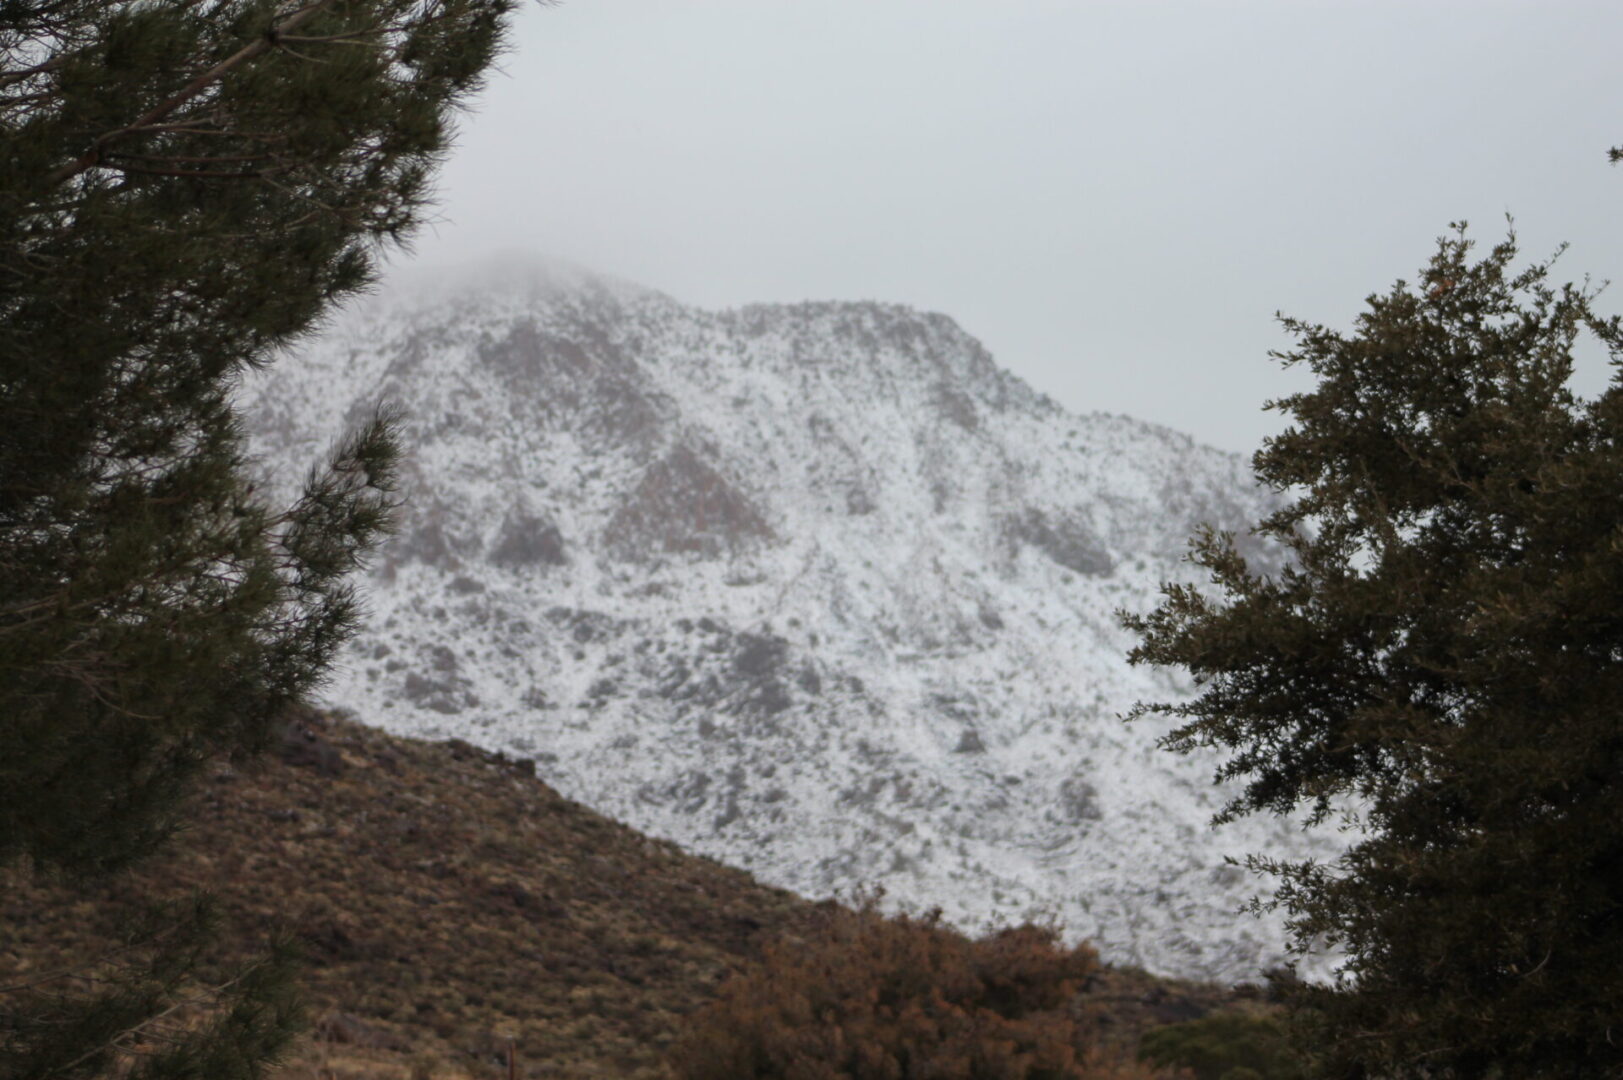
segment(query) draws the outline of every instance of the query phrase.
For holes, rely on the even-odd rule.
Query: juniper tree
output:
[[[1210,747],[1224,754],[1218,778],[1238,785],[1219,821],[1254,813],[1347,816],[1357,824],[1345,856],[1326,864],[1253,858],[1253,867],[1279,875],[1276,895],[1300,949],[1321,936],[1345,952],[1344,977],[1296,995],[1327,1076],[1618,1076],[1623,1065],[1623,755],[1623,517],[1623,327],[1595,313],[1587,286],[1549,284],[1549,262],[1516,271],[1514,236],[1477,261],[1461,225],[1443,240],[1419,282],[1372,297],[1350,333],[1285,318],[1296,346],[1275,356],[1316,376],[1315,388],[1273,402],[1292,422],[1254,457],[1258,477],[1293,500],[1256,527],[1294,556],[1276,576],[1252,574],[1229,534],[1201,533],[1191,559],[1210,574],[1212,587],[1168,586],[1156,611],[1124,621],[1142,637],[1130,660],[1186,668],[1198,689],[1190,701],[1139,705],[1131,717],[1161,714],[1179,721],[1163,745],[1180,753]],[[1590,336],[1611,354],[1615,377],[1604,393],[1584,401],[1569,389],[1575,347]]]
[[[368,285],[379,249],[407,237],[421,216],[454,109],[475,88],[499,47],[510,0],[0,0],[0,397],[0,858],[79,875],[109,871],[153,849],[171,830],[188,781],[211,754],[248,754],[264,745],[279,714],[316,684],[356,618],[350,576],[389,521],[395,448],[390,416],[381,415],[346,439],[290,506],[272,507],[252,488],[231,390],[238,377],[311,331],[332,305]]]

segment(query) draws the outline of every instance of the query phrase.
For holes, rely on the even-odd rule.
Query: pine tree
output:
[[[1353,819],[1349,852],[1330,864],[1252,859],[1253,867],[1279,875],[1276,893],[1300,949],[1322,936],[1346,954],[1344,978],[1296,995],[1326,1076],[1619,1076],[1623,1062],[1623,718],[1623,381],[1616,375],[1603,395],[1581,401],[1568,388],[1575,348],[1589,336],[1623,362],[1623,327],[1594,313],[1590,288],[1549,285],[1549,262],[1514,271],[1514,235],[1477,262],[1459,225],[1424,270],[1421,284],[1370,297],[1351,334],[1285,318],[1296,345],[1276,358],[1316,375],[1317,387],[1270,404],[1293,419],[1253,460],[1261,480],[1296,499],[1256,529],[1289,548],[1293,560],[1276,576],[1253,575],[1229,535],[1202,533],[1191,558],[1211,575],[1212,588],[1168,586],[1156,611],[1124,621],[1142,637],[1131,661],[1186,668],[1198,689],[1192,701],[1139,705],[1131,717],[1162,714],[1180,722],[1163,744],[1178,753],[1211,747],[1225,754],[1218,778],[1240,785],[1218,820],[1259,812]]]
[[[151,851],[173,830],[187,785],[210,755],[249,755],[265,745],[279,716],[316,684],[356,621],[351,576],[390,521],[395,450],[392,416],[382,413],[343,442],[290,506],[272,508],[252,487],[231,390],[239,376],[312,331],[332,305],[368,285],[379,250],[407,238],[421,216],[454,109],[473,91],[500,46],[509,0],[0,0],[0,436],[0,859],[78,876],[110,872]],[[244,1053],[242,1076],[254,1073],[264,1046]],[[8,1010],[5,1029],[22,1032],[27,1016]]]
[[[292,508],[273,511],[250,488],[229,390],[242,372],[310,330],[333,303],[365,286],[378,243],[404,236],[420,213],[432,164],[445,147],[449,109],[473,88],[495,50],[508,0],[221,0],[156,4],[113,0],[57,0],[47,3],[0,2],[0,112],[8,152],[0,160],[0,736],[0,859],[18,854],[76,869],[105,869],[150,849],[167,831],[176,793],[204,755],[262,744],[273,718],[317,679],[354,617],[347,576],[385,523],[393,449],[386,418],[356,433]]]
[[[42,973],[25,972],[14,982],[0,987],[0,1078],[76,1080],[116,1075],[131,1080],[234,1080],[259,1076],[266,1064],[275,1061],[304,1023],[297,985],[298,957],[287,941],[278,941],[262,958],[223,975],[199,976],[218,929],[210,899],[198,895],[188,903],[158,906],[125,932],[121,946],[106,956]]]

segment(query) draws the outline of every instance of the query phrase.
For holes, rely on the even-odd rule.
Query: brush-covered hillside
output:
[[[565,798],[534,776],[532,765],[456,742],[433,743],[397,737],[351,722],[312,714],[291,725],[279,751],[253,767],[217,766],[185,814],[190,825],[167,854],[87,891],[10,871],[0,878],[0,988],[16,986],[105,955],[148,902],[209,890],[220,902],[222,945],[200,971],[204,976],[260,949],[279,929],[292,932],[305,952],[304,989],[315,1025],[281,1075],[288,1080],[466,1080],[507,1075],[506,1054],[512,1044],[519,1076],[563,1080],[659,1077],[661,1055],[689,1013],[710,998],[720,979],[748,964],[767,941],[803,932],[818,907],[750,876],[619,825]],[[1191,1018],[1232,1001],[1233,995],[1214,987],[1156,979],[1139,972],[1107,968],[1076,1005],[1090,1010],[1108,1040],[1126,1051],[1145,1026]]]

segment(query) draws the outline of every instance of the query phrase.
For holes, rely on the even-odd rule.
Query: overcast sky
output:
[[[573,0],[522,10],[514,49],[470,116],[442,177],[442,220],[416,243],[416,264],[446,267],[512,248],[568,258],[711,308],[764,300],[883,299],[949,313],[1008,367],[1073,410],[1130,413],[1245,453],[1282,425],[1260,403],[1300,385],[1266,356],[1284,343],[1274,311],[1345,326],[1369,295],[1422,266],[1450,221],[1465,218],[1485,243],[1501,238],[1510,211],[1528,256],[1571,242],[1561,274],[1620,279],[1602,308],[1623,311],[1623,168],[1606,165],[1605,149],[1623,140],[1623,4],[1476,0],[1209,2],[1010,0]],[[1586,392],[1604,384],[1606,365],[1597,359],[1581,373]]]

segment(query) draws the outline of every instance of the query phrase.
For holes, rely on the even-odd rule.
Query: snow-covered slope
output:
[[[1267,505],[1241,461],[1167,430],[1112,415],[1073,416],[1005,371],[948,317],[880,303],[812,303],[697,311],[656,292],[557,265],[506,263],[459,281],[385,294],[350,311],[324,338],[247,385],[260,452],[289,478],[381,397],[404,403],[410,414],[406,524],[373,573],[370,623],[329,692],[330,700],[398,733],[454,736],[535,758],[549,783],[612,816],[814,896],[879,882],[897,903],[936,906],[964,925],[1049,911],[1113,959],[1189,976],[1248,977],[1281,954],[1278,928],[1234,913],[1255,886],[1222,858],[1246,850],[1303,851],[1301,835],[1265,820],[1211,832],[1211,762],[1183,762],[1153,748],[1158,731],[1117,720],[1132,701],[1182,692],[1167,675],[1128,669],[1114,610],[1151,606],[1157,581],[1188,573],[1178,560],[1197,521],[1244,529]]]

